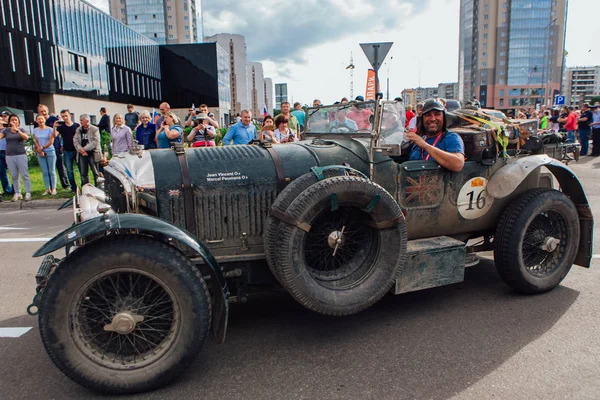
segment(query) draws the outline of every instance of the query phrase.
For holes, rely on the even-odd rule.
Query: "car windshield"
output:
[[[372,123],[375,107],[375,101],[367,101],[333,105],[307,109],[307,118],[305,130],[305,134],[309,135],[320,134],[370,134],[373,129]]]

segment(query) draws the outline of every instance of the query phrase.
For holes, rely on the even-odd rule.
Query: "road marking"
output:
[[[0,227],[0,230],[26,230],[30,228],[9,227]]]
[[[17,338],[23,335],[33,328],[31,327],[13,327],[11,328],[0,328],[0,338]]]
[[[46,242],[50,240],[52,238],[0,238],[0,243],[6,243],[25,242]]]
[[[591,257],[594,259],[600,259],[600,254],[595,254]]]

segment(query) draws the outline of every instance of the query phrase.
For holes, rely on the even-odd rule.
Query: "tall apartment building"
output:
[[[273,115],[273,83],[271,78],[265,78],[264,81],[264,85],[265,103],[267,107],[267,112],[271,115]]]
[[[507,110],[516,108],[533,107],[538,103],[551,104],[554,94],[559,92],[564,66],[564,48],[566,28],[567,0],[461,0],[460,13],[459,58],[459,89],[458,98],[463,101],[476,97],[484,107]]]
[[[591,102],[591,97],[600,96],[600,66],[585,66],[583,67],[568,67],[566,70],[564,80],[564,86],[561,94],[565,96],[567,104],[576,105],[580,105],[585,102]]]
[[[215,42],[221,47],[227,51],[229,55],[231,103],[233,116],[241,112],[242,109],[250,109],[251,107],[249,96],[247,73],[247,50],[244,35],[222,33],[204,38],[205,42]]]
[[[250,102],[251,106],[250,109],[253,113],[254,116],[258,117],[263,115],[263,111],[266,106],[264,88],[264,76],[262,63],[258,62],[248,62],[246,66],[247,72],[247,77],[248,81],[247,85],[249,92]]]
[[[202,41],[202,23],[201,0],[109,0],[110,15],[139,33],[161,44],[174,44],[197,43]]]

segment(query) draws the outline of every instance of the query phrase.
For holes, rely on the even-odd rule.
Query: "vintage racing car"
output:
[[[472,111],[447,114],[447,122],[465,141],[466,161],[461,172],[448,172],[432,161],[409,161],[403,125],[404,108],[398,103],[381,101],[308,108],[304,140],[279,146],[261,142],[253,145],[144,151],[139,148],[113,157],[98,188],[87,184],[73,200],[74,224],[42,246],[34,256],[45,256],[37,275],[37,293],[28,311],[39,316],[40,337],[51,359],[64,374],[81,385],[101,392],[124,393],[151,390],[169,383],[194,361],[211,329],[220,343],[224,342],[230,302],[242,302],[266,287],[282,287],[298,302],[314,312],[343,317],[366,309],[390,292],[399,294],[463,281],[466,266],[478,263],[476,253],[493,250],[496,267],[503,280],[519,293],[534,294],[549,291],[561,283],[573,264],[589,268],[592,254],[592,214],[582,185],[568,167],[549,157],[510,147],[511,126],[494,131],[485,122],[485,115]],[[50,254],[64,247],[66,255],[59,259]],[[344,118],[353,118],[361,124],[344,124]]]

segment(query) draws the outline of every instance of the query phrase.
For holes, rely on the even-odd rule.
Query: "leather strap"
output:
[[[174,149],[179,162],[182,181],[182,189],[184,201],[186,228],[192,234],[196,235],[196,231],[195,208],[193,192],[193,186],[185,152],[182,144],[176,142]]]
[[[281,159],[278,154],[273,148],[272,146],[263,146],[268,151],[271,156],[273,160],[276,171],[278,182],[278,190],[280,191],[284,189],[288,182],[286,180],[284,172],[283,165]]]
[[[295,219],[288,214],[276,208],[271,208],[269,213],[272,216],[290,225],[295,226],[302,230],[306,232],[310,231],[311,227],[308,223],[301,221]]]

